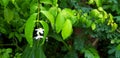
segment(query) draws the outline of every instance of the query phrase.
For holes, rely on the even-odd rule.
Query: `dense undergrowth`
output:
[[[118,0],[0,0],[0,58],[120,58],[120,10],[120,1]]]

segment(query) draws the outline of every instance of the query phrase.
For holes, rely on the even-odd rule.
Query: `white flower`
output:
[[[37,35],[38,36],[34,37],[36,39],[40,39],[44,37],[41,35],[39,35],[44,33],[44,29],[40,28],[34,30],[38,32],[36,33]]]
[[[37,35],[43,34],[44,32],[43,33],[44,29],[40,28],[34,30],[37,31]]]
[[[35,39],[39,39],[43,38],[43,36],[39,36],[41,35],[34,37]]]
[[[37,41],[37,39],[42,39],[44,37],[40,34],[44,34],[44,29],[40,28],[34,30],[38,32],[36,33],[37,35],[38,36],[34,37]],[[48,37],[46,37],[46,42],[48,42]]]

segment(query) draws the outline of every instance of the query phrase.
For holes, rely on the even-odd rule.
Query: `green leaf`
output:
[[[35,22],[37,13],[35,13],[31,15],[28,19],[25,26],[25,36],[27,41],[30,45],[32,48],[33,42],[33,31],[35,26]]]
[[[34,54],[35,54],[34,58],[46,58],[46,57],[43,50],[41,46],[37,46],[39,47],[35,47],[35,49]]]
[[[54,29],[54,16],[48,11],[41,11],[41,13],[42,13],[47,17],[50,22],[53,29]]]
[[[102,5],[102,0],[94,0],[96,3],[97,7],[101,7]]]
[[[54,17],[55,18],[56,18],[58,9],[57,7],[51,7],[49,10],[49,11]]]
[[[72,10],[68,8],[66,8],[62,10],[62,14],[65,18],[66,19],[70,19],[73,25],[77,20],[75,15],[75,13],[76,15],[75,10]]]
[[[62,33],[61,33],[64,40],[68,38],[72,33],[73,32],[72,25],[71,21],[68,19],[67,19],[64,24],[63,28],[62,29]]]
[[[58,2],[57,4],[58,0],[51,0],[53,1],[53,5],[56,6],[58,6]]]
[[[97,51],[93,48],[88,48],[90,49],[85,50],[85,58],[100,58],[100,56],[99,56]]]
[[[52,6],[52,1],[50,0],[40,0],[41,3],[47,4],[51,4]]]
[[[30,5],[30,14],[36,13],[34,12],[36,11],[38,7],[37,3],[35,4]]]
[[[1,27],[0,28],[0,32],[4,34],[7,34],[7,30],[5,28]]]
[[[5,8],[4,11],[4,16],[5,20],[9,23],[13,18],[14,17],[14,13],[11,9]]]
[[[94,0],[89,0],[88,3],[89,4],[93,4],[94,2]]]
[[[92,11],[91,9],[90,15],[94,17],[98,17],[100,13],[97,9],[93,9]]]
[[[92,21],[87,19],[86,22],[86,27],[90,27],[92,23]]]
[[[43,50],[41,45],[38,45],[37,41],[36,43],[35,41],[33,47],[30,47],[28,44],[24,51],[22,55],[22,58],[46,58],[46,57]]]
[[[96,28],[96,24],[94,23],[93,22],[91,26],[92,30],[95,30]]]
[[[55,23],[56,28],[56,32],[59,33],[61,30],[65,21],[65,19],[61,12],[60,12],[57,17],[56,20],[56,25]]]
[[[52,32],[48,35],[58,41],[62,42],[63,41],[62,37],[58,34],[54,32],[52,34]],[[54,36],[53,37],[53,35],[54,35]]]
[[[4,7],[6,7],[8,5],[9,1],[10,0],[2,0],[3,2]]]
[[[49,31],[49,27],[48,24],[44,21],[40,21],[40,22],[42,25],[44,29],[44,35],[42,45],[43,45],[45,41]]]
[[[112,32],[116,30],[118,26],[116,23],[111,24],[112,26],[112,31],[111,29]]]

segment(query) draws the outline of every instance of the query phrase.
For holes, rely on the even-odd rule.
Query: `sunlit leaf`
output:
[[[95,30],[96,26],[95,22],[94,24],[93,22],[91,26],[92,30]]]
[[[94,2],[94,0],[89,0],[88,3],[89,4],[93,4]]]
[[[117,29],[118,25],[115,23],[113,23],[112,26],[112,30],[110,31],[115,31]]]
[[[49,11],[55,18],[57,15],[58,10],[57,7],[51,7],[49,10]]]
[[[56,19],[56,25],[55,23],[56,28],[56,32],[59,33],[61,30],[65,21],[65,19],[63,15],[61,14],[63,13],[59,13]]]
[[[47,18],[50,22],[53,29],[54,29],[54,16],[48,11],[41,11],[41,13],[43,13]]]
[[[68,19],[67,19],[63,25],[64,25],[62,29],[62,33],[61,33],[64,40],[68,38],[72,33],[73,32],[72,25],[71,21]]]
[[[94,0],[96,3],[97,7],[101,7],[102,5],[102,0]]]
[[[92,11],[91,9],[90,15],[94,17],[98,17],[100,13],[97,9],[93,9]]]
[[[42,25],[44,29],[44,35],[42,45],[43,45],[45,41],[49,31],[49,27],[48,24],[44,21],[40,21],[40,22]]]
[[[25,26],[25,36],[27,41],[30,45],[32,48],[33,42],[33,33],[35,25],[36,15],[38,14],[35,13],[31,15],[28,19]]]

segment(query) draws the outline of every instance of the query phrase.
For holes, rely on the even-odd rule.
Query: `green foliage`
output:
[[[8,49],[0,49],[0,57],[3,58],[10,58],[10,56],[11,58],[10,53],[12,53],[12,49],[10,48],[6,48]]]
[[[67,19],[64,24],[62,29],[62,33],[61,33],[64,40],[68,38],[72,33],[73,32],[72,25],[71,21],[68,19]]]
[[[42,44],[44,44],[45,41],[49,31],[49,27],[47,23],[43,21],[41,21],[39,22],[43,25],[44,31],[44,35]]]
[[[33,42],[33,32],[35,25],[36,15],[38,14],[35,13],[33,14],[29,17],[29,18],[26,23],[25,30],[25,34],[27,41],[30,45],[32,48]]]
[[[118,0],[87,0],[39,0],[0,0],[0,57],[3,58],[62,58],[60,57],[69,58],[106,58],[120,58],[120,31],[120,15],[119,17],[120,12],[119,5],[120,1]],[[44,29],[42,30],[36,31],[36,29],[40,29],[40,28]],[[36,37],[39,36],[37,40]],[[104,53],[106,55],[101,55]]]

